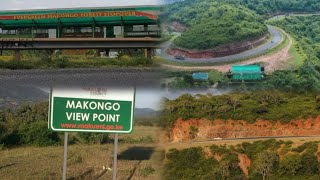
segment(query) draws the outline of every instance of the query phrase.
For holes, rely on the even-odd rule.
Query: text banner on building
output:
[[[62,88],[53,88],[50,93],[49,122],[49,129],[56,131],[83,132],[129,133],[132,131],[133,125],[134,110],[135,92],[135,88],[126,88],[122,89],[112,88],[74,88],[70,89]]]

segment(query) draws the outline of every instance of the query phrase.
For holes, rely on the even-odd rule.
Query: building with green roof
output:
[[[133,37],[160,37],[160,23],[158,17],[161,11],[161,6],[140,6],[138,7],[109,7],[85,8],[63,9],[26,10],[4,11],[0,11],[0,19],[1,37],[5,38],[12,37],[48,38],[66,38],[85,37],[92,38]]]
[[[263,68],[262,68],[258,65],[233,65],[231,68],[231,79],[235,81],[256,81],[261,80],[265,77],[264,76]]]
[[[208,74],[209,73],[199,72],[198,73],[194,73],[192,74],[192,78],[197,81],[207,81],[209,77]]]

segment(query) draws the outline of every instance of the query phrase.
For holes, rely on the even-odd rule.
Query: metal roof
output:
[[[234,73],[251,73],[249,72],[254,73],[261,72],[261,67],[258,65],[233,65],[231,68],[231,72]]]
[[[208,80],[208,73],[193,73],[192,77],[194,78],[192,79],[199,80]]]
[[[259,65],[246,65],[238,66],[240,65],[235,65],[231,67],[232,79],[232,80],[251,81],[258,80],[262,80],[263,78],[263,74]]]

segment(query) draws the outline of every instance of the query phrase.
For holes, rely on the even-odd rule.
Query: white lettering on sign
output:
[[[93,121],[96,121],[97,120],[101,122],[119,122],[119,119],[120,115],[118,114],[93,114]]]
[[[82,109],[87,110],[85,109],[96,110],[110,110],[119,111],[121,107],[119,103],[103,102],[95,102],[93,101],[89,103],[88,101],[78,101],[76,102],[72,100],[68,100],[66,104],[66,108],[71,109]]]
[[[70,113],[66,112],[66,115],[69,122],[71,120],[76,121],[89,121],[90,115],[89,113]]]

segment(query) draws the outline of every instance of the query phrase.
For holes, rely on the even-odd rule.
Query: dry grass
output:
[[[63,152],[63,146],[59,146],[55,147],[22,147],[4,150],[0,151],[0,169],[1,179],[61,179],[62,174]],[[138,144],[133,144],[119,143],[118,159],[118,179],[127,179],[131,177],[132,180],[137,179],[160,179],[162,160],[164,156],[164,152],[158,148],[155,143],[149,144],[144,143]],[[113,156],[113,144],[107,144],[105,145],[72,145],[68,147],[68,169],[67,176],[68,178],[85,179],[97,179],[97,177],[103,171],[103,167],[108,168],[112,168]],[[157,137],[157,128],[153,127],[136,127],[136,131],[129,135],[124,135],[133,138],[137,138],[146,136]],[[99,179],[112,179],[112,170],[110,169],[105,172]]]

